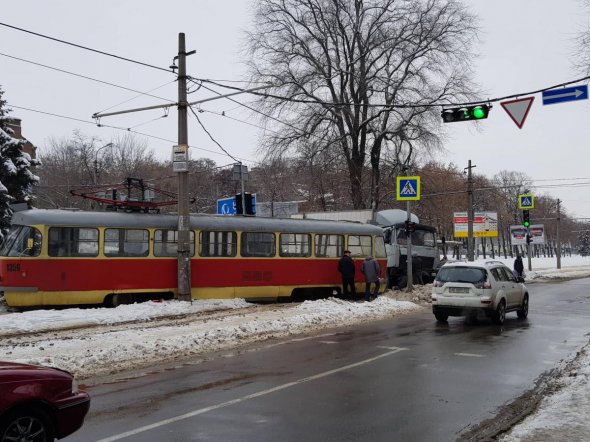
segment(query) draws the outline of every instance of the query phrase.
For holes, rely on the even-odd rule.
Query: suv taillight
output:
[[[491,284],[487,281],[483,282],[482,284],[482,282],[474,284],[475,288],[480,289],[491,289]]]

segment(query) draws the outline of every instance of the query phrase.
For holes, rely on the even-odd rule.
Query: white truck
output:
[[[388,287],[397,287],[404,288],[407,284],[407,235],[406,228],[407,212],[399,209],[391,209],[375,212],[368,210],[356,210],[332,212],[317,212],[300,214],[293,216],[299,218],[324,219],[368,223],[381,226],[384,230],[384,236],[388,262],[387,269],[389,278]],[[412,241],[412,265],[413,283],[424,284],[432,282],[438,269],[440,260],[435,228],[427,225],[420,224],[418,218],[415,214],[411,214],[414,230],[411,235]]]

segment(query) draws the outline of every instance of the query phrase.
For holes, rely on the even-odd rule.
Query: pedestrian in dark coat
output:
[[[518,277],[522,277],[523,275],[524,267],[522,259],[519,253],[517,256],[514,262],[514,269],[518,276]]]
[[[369,301],[377,298],[380,286],[380,281],[379,277],[380,273],[380,267],[378,262],[371,256],[367,256],[361,267],[361,271],[365,277],[366,284],[365,285],[365,301]],[[371,284],[375,284],[372,299],[370,288],[371,288]]]
[[[338,270],[341,274],[342,278],[343,291],[343,295],[345,299],[355,299],[356,295],[355,282],[354,283],[355,273],[355,265],[353,260],[351,257],[351,253],[349,250],[345,250],[343,255],[340,259],[338,265]]]

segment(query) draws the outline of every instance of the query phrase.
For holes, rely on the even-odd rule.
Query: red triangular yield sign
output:
[[[534,101],[534,96],[525,98],[502,102],[500,103],[507,113],[520,129],[521,129],[527,116],[533,101]]]

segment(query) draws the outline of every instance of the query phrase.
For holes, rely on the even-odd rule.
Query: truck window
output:
[[[386,258],[386,252],[385,248],[384,239],[381,237],[376,237],[375,240],[375,257],[378,258]]]

